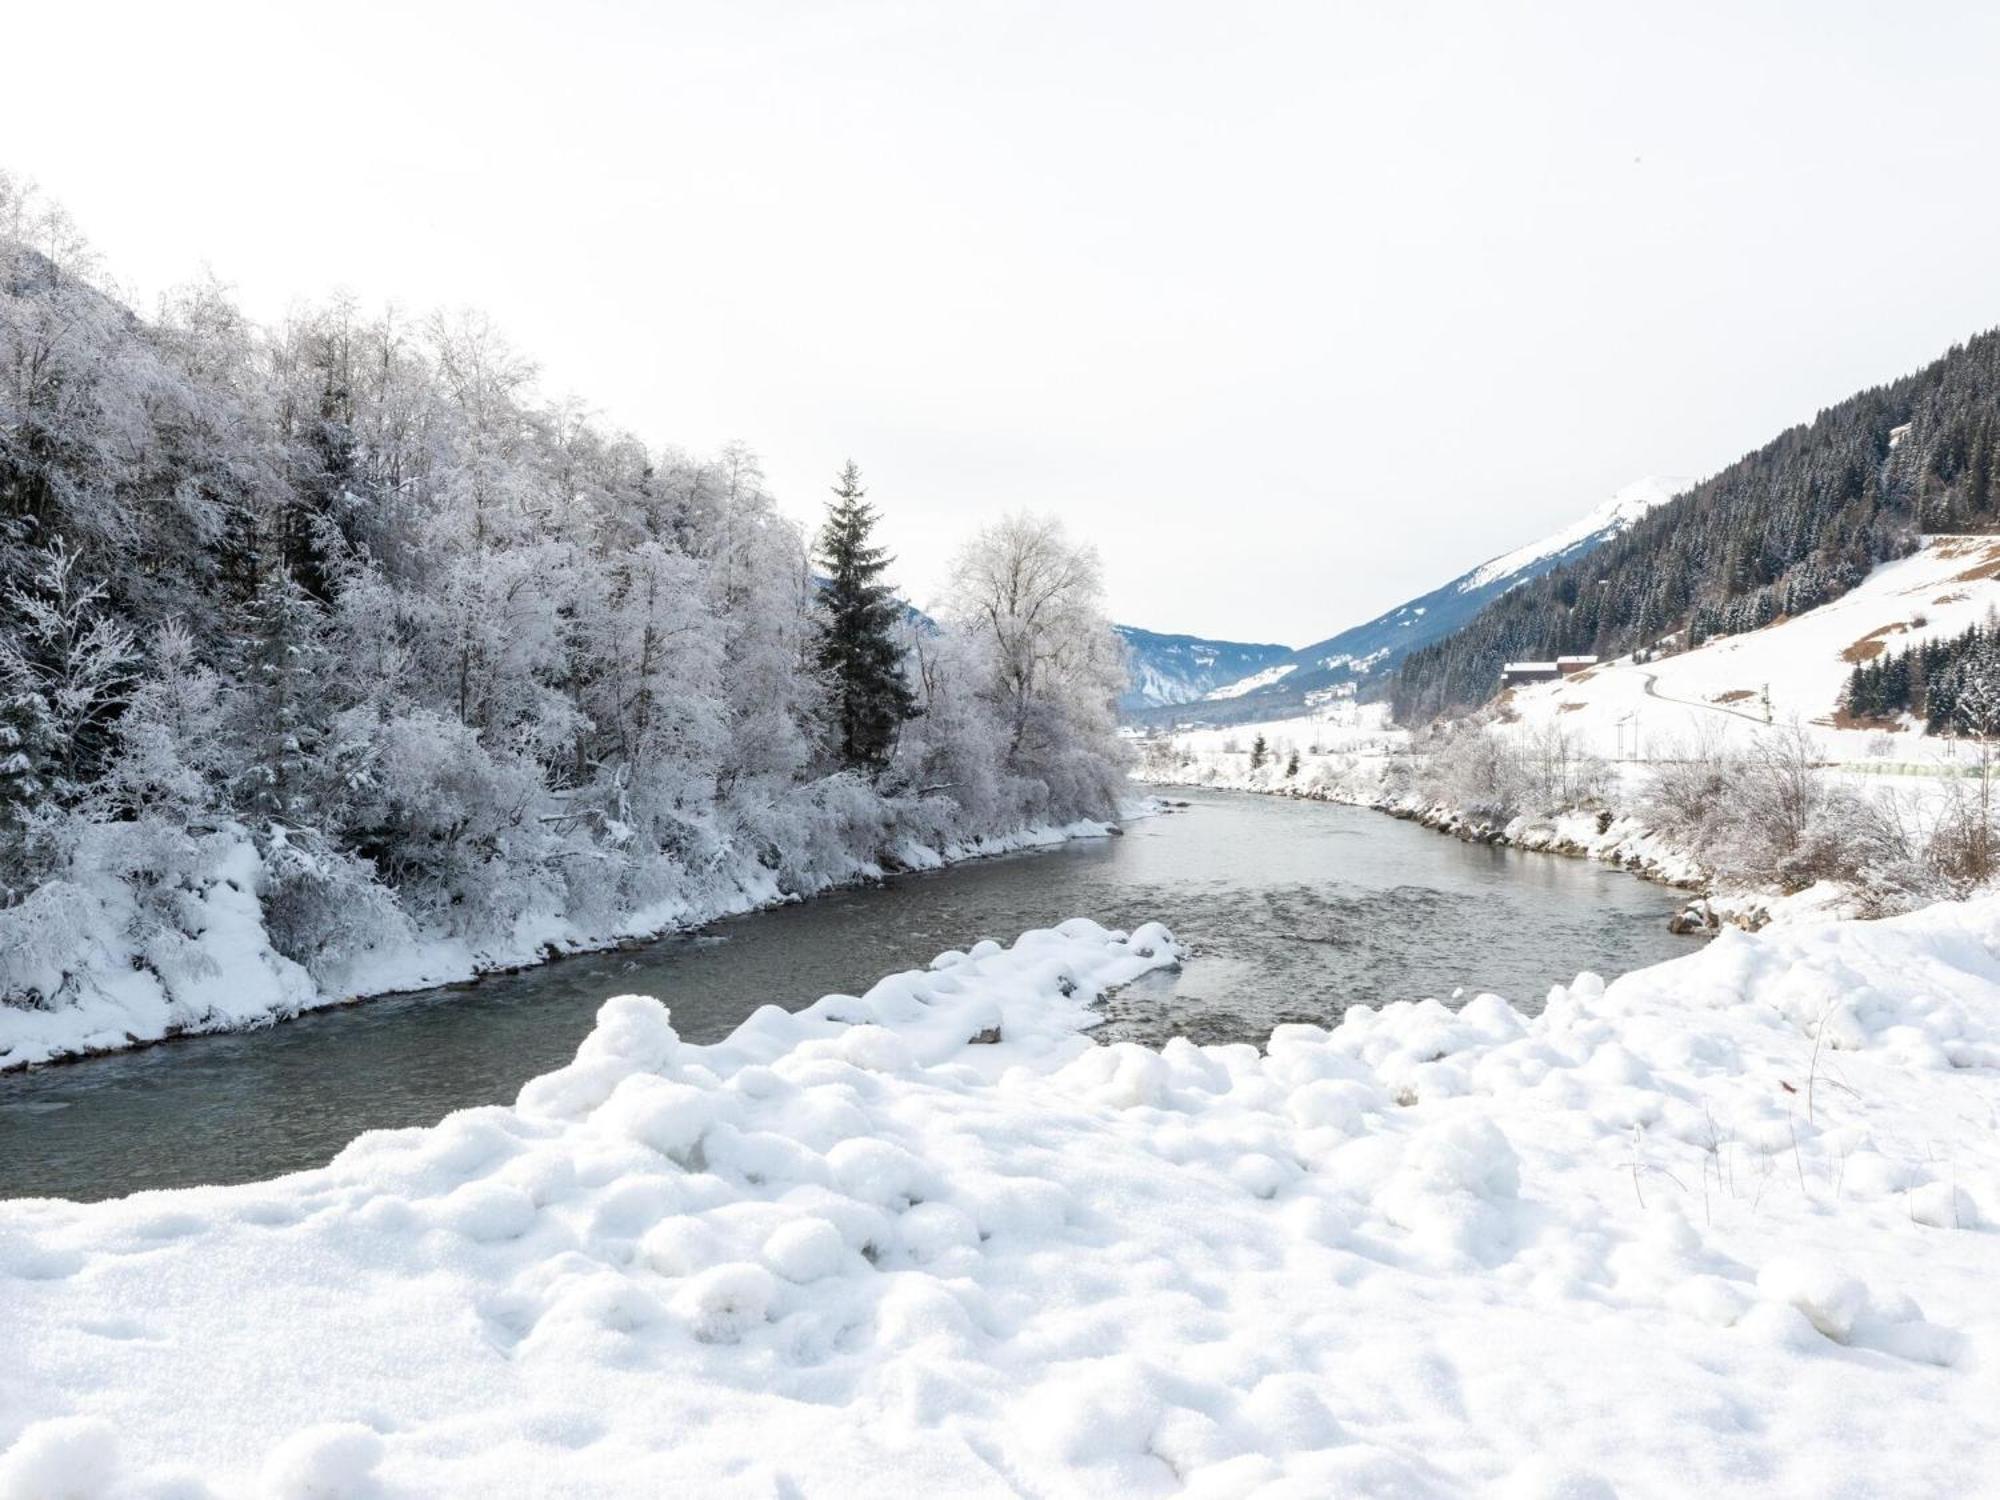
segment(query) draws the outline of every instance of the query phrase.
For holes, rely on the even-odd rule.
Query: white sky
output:
[[[0,82],[0,163],[67,204],[120,280],[144,296],[210,265],[261,318],[342,286],[373,302],[481,307],[541,364],[550,391],[580,393],[616,424],[697,450],[749,440],[790,510],[810,516],[843,457],[862,463],[910,595],[929,599],[958,540],[1004,508],[1055,509],[1104,550],[1117,618],[1154,628],[1299,644],[1331,633],[1567,520],[1642,473],[1708,473],[1832,400],[1910,369],[2000,317],[2000,7],[1931,5],[874,4],[177,4],[8,6]]]

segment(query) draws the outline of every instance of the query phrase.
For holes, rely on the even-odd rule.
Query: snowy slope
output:
[[[1514,689],[1502,707],[1528,728],[1557,723],[1586,746],[1608,756],[1656,755],[1705,738],[1741,743],[1760,733],[1767,723],[1803,722],[1829,758],[1855,764],[1950,761],[1963,747],[1923,733],[1913,721],[1890,733],[1868,728],[1843,728],[1836,722],[1837,702],[1857,657],[1963,631],[2000,604],[2000,537],[1930,537],[1920,552],[1876,568],[1856,589],[1824,606],[1756,631],[1711,640],[1698,649],[1637,664],[1627,657],[1562,681]]]
[[[368,1133],[325,1169],[240,1188],[151,1193],[105,1204],[0,1204],[0,1279],[10,1351],[0,1366],[0,1495],[13,1500],[415,1500],[415,1496],[960,1495],[1804,1496],[1990,1494],[2000,1434],[2000,1137],[2000,900],[1886,921],[1725,935],[1685,961],[1554,990],[1532,1018],[1496,998],[1352,1008],[1338,1027],[1281,1026],[1265,1048],[1088,1044],[1089,999],[1174,955],[1161,928],[1115,935],[1084,921],[970,951],[792,1016],[767,1008],[718,1046],[682,1046],[657,1001],[612,999],[572,1065],[527,1084],[515,1106],[460,1111],[433,1128]]]
[[[1276,665],[1214,690],[1205,696],[1209,700],[1224,700],[1242,696],[1281,680],[1297,668],[1295,663],[1285,662]]]
[[[1692,480],[1651,476],[1623,487],[1609,499],[1573,523],[1533,543],[1488,561],[1451,585],[1459,594],[1483,591],[1495,584],[1513,585],[1563,561],[1567,561],[1624,532],[1646,514],[1690,487]]]
[[[1140,722],[1161,725],[1197,720],[1226,724],[1287,718],[1326,700],[1332,694],[1387,674],[1409,652],[1450,635],[1506,590],[1587,553],[1628,529],[1640,517],[1690,486],[1685,479],[1652,477],[1629,484],[1579,519],[1538,540],[1487,561],[1422,596],[1267,665],[1287,665],[1291,670],[1217,704],[1220,694],[1212,694],[1199,710],[1162,708],[1130,715]]]
[[[1282,645],[1237,642],[1154,632],[1123,625],[1113,627],[1127,645],[1131,685],[1120,701],[1120,711],[1131,715],[1147,708],[1191,702],[1246,679],[1291,655],[1291,648]]]

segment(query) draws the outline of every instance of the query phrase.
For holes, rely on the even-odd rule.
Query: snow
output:
[[[242,1029],[353,999],[461,982],[483,972],[528,966],[551,957],[659,935],[793,900],[768,867],[749,857],[714,869],[682,895],[638,910],[609,913],[592,920],[555,916],[519,921],[505,939],[477,944],[412,928],[398,943],[380,945],[348,968],[339,986],[325,986],[273,948],[256,894],[261,876],[257,852],[246,830],[233,824],[210,836],[200,891],[189,901],[192,938],[174,965],[145,967],[126,938],[131,894],[116,879],[76,896],[83,909],[50,948],[47,975],[19,972],[32,956],[0,950],[0,979],[70,997],[69,1003],[46,1009],[0,1003],[0,1071],[71,1057],[118,1050],[183,1034]],[[1034,824],[1009,833],[956,839],[939,847],[907,836],[890,851],[903,869],[933,869],[961,861],[1109,835],[1111,824],[1084,820],[1060,825]],[[882,878],[884,864],[856,855],[819,886]]]
[[[1537,541],[1494,558],[1469,573],[1458,583],[1459,592],[1470,592],[1517,573],[1545,559],[1561,554],[1601,534],[1622,532],[1647,513],[1691,487],[1691,481],[1681,478],[1650,476],[1626,485],[1581,518]]]
[[[872,1493],[889,1478],[919,1494],[1799,1495],[1988,1493],[2000,1422],[2000,1135],[2000,898],[1874,923],[1815,922],[1723,936],[1688,958],[1613,980],[1579,975],[1530,1020],[1494,996],[1352,1008],[1335,1029],[1286,1024],[1264,1046],[1091,1045],[1092,999],[1177,957],[1164,928],[1112,933],[1084,920],[967,950],[793,1015],[767,1008],[716,1046],[682,1045],[656,1001],[613,998],[572,1064],[525,1086],[516,1105],[462,1111],[429,1128],[364,1134],[327,1168],[253,1186],[149,1193],[95,1206],[31,1200],[0,1205],[0,1298],[8,1310],[10,1358],[0,1370],[0,1497],[287,1497]]]
[[[1280,663],[1221,687],[1216,688],[1205,695],[1207,700],[1224,700],[1239,697],[1257,689],[1281,680],[1297,668],[1297,663]]]
[[[1838,727],[1835,715],[1856,655],[1880,640],[1887,651],[1961,634],[2000,605],[2000,578],[1978,575],[2000,569],[2000,539],[1986,536],[1938,536],[1912,555],[1877,567],[1853,590],[1826,605],[1755,631],[1712,639],[1696,649],[1639,663],[1624,657],[1553,682],[1514,688],[1506,708],[1527,729],[1556,723],[1580,745],[1610,758],[1651,757],[1706,740],[1741,746],[1773,725],[1800,720],[1825,756],[1858,771],[1946,767],[1968,753],[1947,738],[1929,735],[1911,721],[1896,730]]]
[[[1177,734],[1148,743],[1140,776],[1155,783],[1242,789],[1373,807],[1498,842],[1600,859],[1676,885],[1709,889],[1715,880],[1696,851],[1665,838],[1645,821],[1646,796],[1658,766],[1693,754],[1743,756],[1799,732],[1832,784],[1873,802],[1920,840],[1946,818],[1978,759],[1977,746],[1926,731],[1910,716],[1891,726],[1849,727],[1839,714],[1839,700],[1857,658],[1931,639],[1960,636],[2000,607],[2000,539],[1980,536],[1930,536],[1916,553],[1875,569],[1851,592],[1810,612],[1674,654],[1593,662],[1552,681],[1520,685],[1501,694],[1483,717],[1491,731],[1530,756],[1553,741],[1611,763],[1608,788],[1589,806],[1529,816],[1480,816],[1411,787],[1410,737],[1387,722],[1378,705],[1334,704],[1318,714]],[[1793,894],[1733,876],[1713,909],[1723,919],[1750,922],[1881,911],[1881,896],[1829,881]],[[1261,766],[1251,766],[1248,749],[1260,734],[1271,752]]]

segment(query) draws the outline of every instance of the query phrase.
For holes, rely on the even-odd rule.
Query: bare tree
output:
[[[1102,611],[1101,565],[1094,547],[1071,542],[1058,519],[1023,512],[1008,516],[976,537],[958,556],[953,573],[948,614],[961,625],[984,634],[993,652],[997,687],[1008,719],[1011,751],[1019,751],[1050,710],[1084,710],[1093,720],[1105,712],[1124,684],[1123,649]]]
[[[1958,688],[1955,715],[1960,727],[1977,741],[1978,814],[1969,838],[1970,875],[1981,880],[1992,871],[1992,828],[1991,805],[1995,735],[2000,733],[2000,671],[1989,657],[1979,656],[1965,662]]]

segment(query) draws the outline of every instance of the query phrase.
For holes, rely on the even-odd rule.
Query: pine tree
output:
[[[1267,757],[1268,751],[1267,741],[1264,735],[1260,733],[1254,739],[1250,754],[1250,766],[1252,770],[1260,768]]]
[[[244,804],[261,816],[287,824],[309,820],[314,812],[310,791],[328,709],[328,653],[324,615],[314,598],[283,569],[266,578],[244,612],[245,633],[239,643],[238,673],[242,683],[240,741],[250,751],[240,793]]]
[[[818,558],[828,577],[819,594],[819,664],[828,678],[839,757],[849,767],[876,770],[888,762],[900,725],[916,713],[916,702],[902,669],[902,653],[893,635],[902,608],[890,589],[880,581],[891,559],[885,549],[870,543],[878,515],[865,499],[859,468],[850,460],[839,475],[818,544]]]

